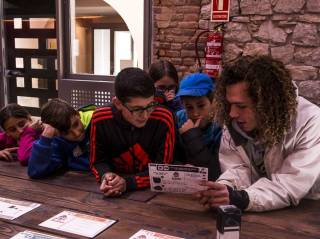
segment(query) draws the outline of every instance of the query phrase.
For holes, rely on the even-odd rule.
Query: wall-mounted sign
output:
[[[228,22],[229,20],[230,4],[230,0],[212,0],[211,15],[211,21],[214,22]]]

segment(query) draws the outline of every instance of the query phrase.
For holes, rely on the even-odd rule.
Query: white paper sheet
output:
[[[152,191],[163,192],[190,194],[206,189],[206,187],[198,185],[202,181],[208,181],[208,168],[190,166],[178,165],[156,164],[151,163],[149,166],[150,186]]]
[[[128,239],[182,239],[184,238],[172,236],[160,233],[150,231],[142,229],[140,230]]]
[[[72,233],[83,236],[92,238],[116,222],[115,220],[98,217],[93,216],[69,211],[64,211],[51,218],[39,224],[41,226],[50,228],[67,232]]]
[[[64,238],[55,236],[31,231],[23,231],[10,238],[11,239],[66,239]]]
[[[25,201],[21,201],[5,198],[0,197],[0,218],[11,220],[13,220],[26,213],[40,206],[41,204]]]

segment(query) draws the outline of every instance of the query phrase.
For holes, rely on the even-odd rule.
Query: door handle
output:
[[[22,73],[24,72],[22,72],[19,70],[6,70],[6,76],[9,77],[17,77],[25,75]]]

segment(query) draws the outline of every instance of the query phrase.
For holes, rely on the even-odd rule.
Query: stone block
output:
[[[182,21],[184,18],[184,14],[173,14],[171,20],[174,21]]]
[[[252,0],[243,0],[240,2],[241,12],[244,15],[256,15],[254,14],[261,15],[271,15],[272,13],[271,3],[270,0],[258,0],[260,1]]]
[[[171,44],[166,42],[163,42],[159,44],[159,48],[162,49],[170,49],[171,48]]]
[[[285,14],[296,13],[301,12],[302,9],[305,4],[306,1],[304,0],[279,0],[275,6],[274,9],[275,12],[280,13],[287,13]]]
[[[319,36],[317,30],[317,26],[314,24],[308,24],[300,23],[298,24],[297,24],[294,30],[292,38],[292,42],[294,45],[305,46],[319,46]]]
[[[230,41],[241,42],[247,42],[251,41],[251,36],[249,32],[246,24],[229,22],[227,25],[226,31],[224,36],[226,40]]]
[[[235,44],[233,43],[227,43],[229,44],[224,44],[223,59],[224,62],[228,62],[233,60],[240,56],[243,52],[243,50]]]
[[[317,68],[310,66],[291,65],[287,65],[286,67],[290,72],[293,80],[296,81],[312,81],[316,80],[318,75]],[[320,84],[320,81],[319,82]]]
[[[201,3],[201,5],[204,5],[211,4],[212,0],[202,0]]]
[[[178,13],[184,13],[182,14],[192,13],[199,14],[200,12],[200,6],[183,6],[176,9],[177,14]]]
[[[287,35],[285,31],[275,26],[272,21],[269,21],[265,22],[261,25],[257,34],[256,37],[261,40],[264,41],[268,42],[271,41],[274,43],[285,43],[287,38]]]
[[[299,84],[299,93],[306,98],[319,106],[320,104],[320,81],[304,81]]]
[[[180,51],[167,50],[165,56],[166,54],[166,56],[171,58],[172,57],[180,57],[181,56]]]
[[[236,16],[238,17],[235,17],[231,20],[234,22],[247,23],[251,22],[250,21],[249,17],[245,16]]]
[[[294,46],[292,45],[285,45],[287,46],[272,47],[271,50],[271,56],[276,59],[281,61],[285,64],[289,64],[293,59],[294,53]]]
[[[179,22],[178,25],[179,28],[186,29],[194,29],[198,28],[199,24],[198,22]]]
[[[306,7],[306,11],[310,12],[319,13],[320,13],[320,1],[318,0],[308,0],[307,3]]]
[[[294,58],[296,62],[301,63],[308,65],[319,67],[320,67],[320,47],[316,48],[312,48],[308,47],[304,48],[305,47],[297,47],[294,53]]]
[[[174,37],[173,36],[173,41],[171,42],[178,43],[182,43],[190,41],[190,37],[185,36],[181,36],[177,37],[178,36]]]
[[[187,57],[195,57],[195,51],[193,50],[182,50],[181,53],[181,57],[184,57],[182,58]]]
[[[240,10],[239,2],[236,0],[231,0],[230,3],[230,17],[238,16],[240,14],[239,10]]]
[[[300,15],[299,17],[299,21],[303,22],[312,23],[320,23],[320,14],[303,14],[305,15]],[[320,0],[319,1],[320,3]]]
[[[194,50],[195,46],[195,43],[185,42],[187,43],[183,43],[182,45],[182,49],[189,50]]]
[[[209,21],[207,20],[200,20],[199,23],[199,28],[205,30],[207,30],[209,27]]]
[[[195,21],[199,21],[199,14],[195,14],[193,13],[191,14],[184,14],[184,16],[183,20],[185,21],[189,21],[193,22]]]
[[[158,28],[166,28],[170,26],[170,21],[157,21],[156,23]]]
[[[182,58],[180,57],[178,58],[170,58],[169,62],[170,60],[171,62],[172,63],[175,65],[179,65],[182,64]]]
[[[184,58],[183,61],[183,65],[188,66],[192,66],[196,63],[195,58]]]
[[[211,16],[211,4],[207,4],[209,5],[205,5],[201,7],[200,18],[201,19],[210,20]]]
[[[269,45],[264,43],[247,43],[245,46],[243,53],[243,55],[257,56],[260,55],[269,55]]]
[[[181,35],[186,36],[194,36],[196,32],[196,30],[194,29],[181,29],[182,31],[181,30]]]
[[[180,43],[172,43],[171,46],[171,50],[181,50],[182,48],[182,44]]]

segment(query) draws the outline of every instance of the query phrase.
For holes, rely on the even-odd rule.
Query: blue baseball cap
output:
[[[178,96],[204,96],[211,92],[215,90],[215,84],[213,83],[213,79],[208,76],[207,74],[201,73],[194,73],[185,77],[180,83],[179,89],[177,95]]]

